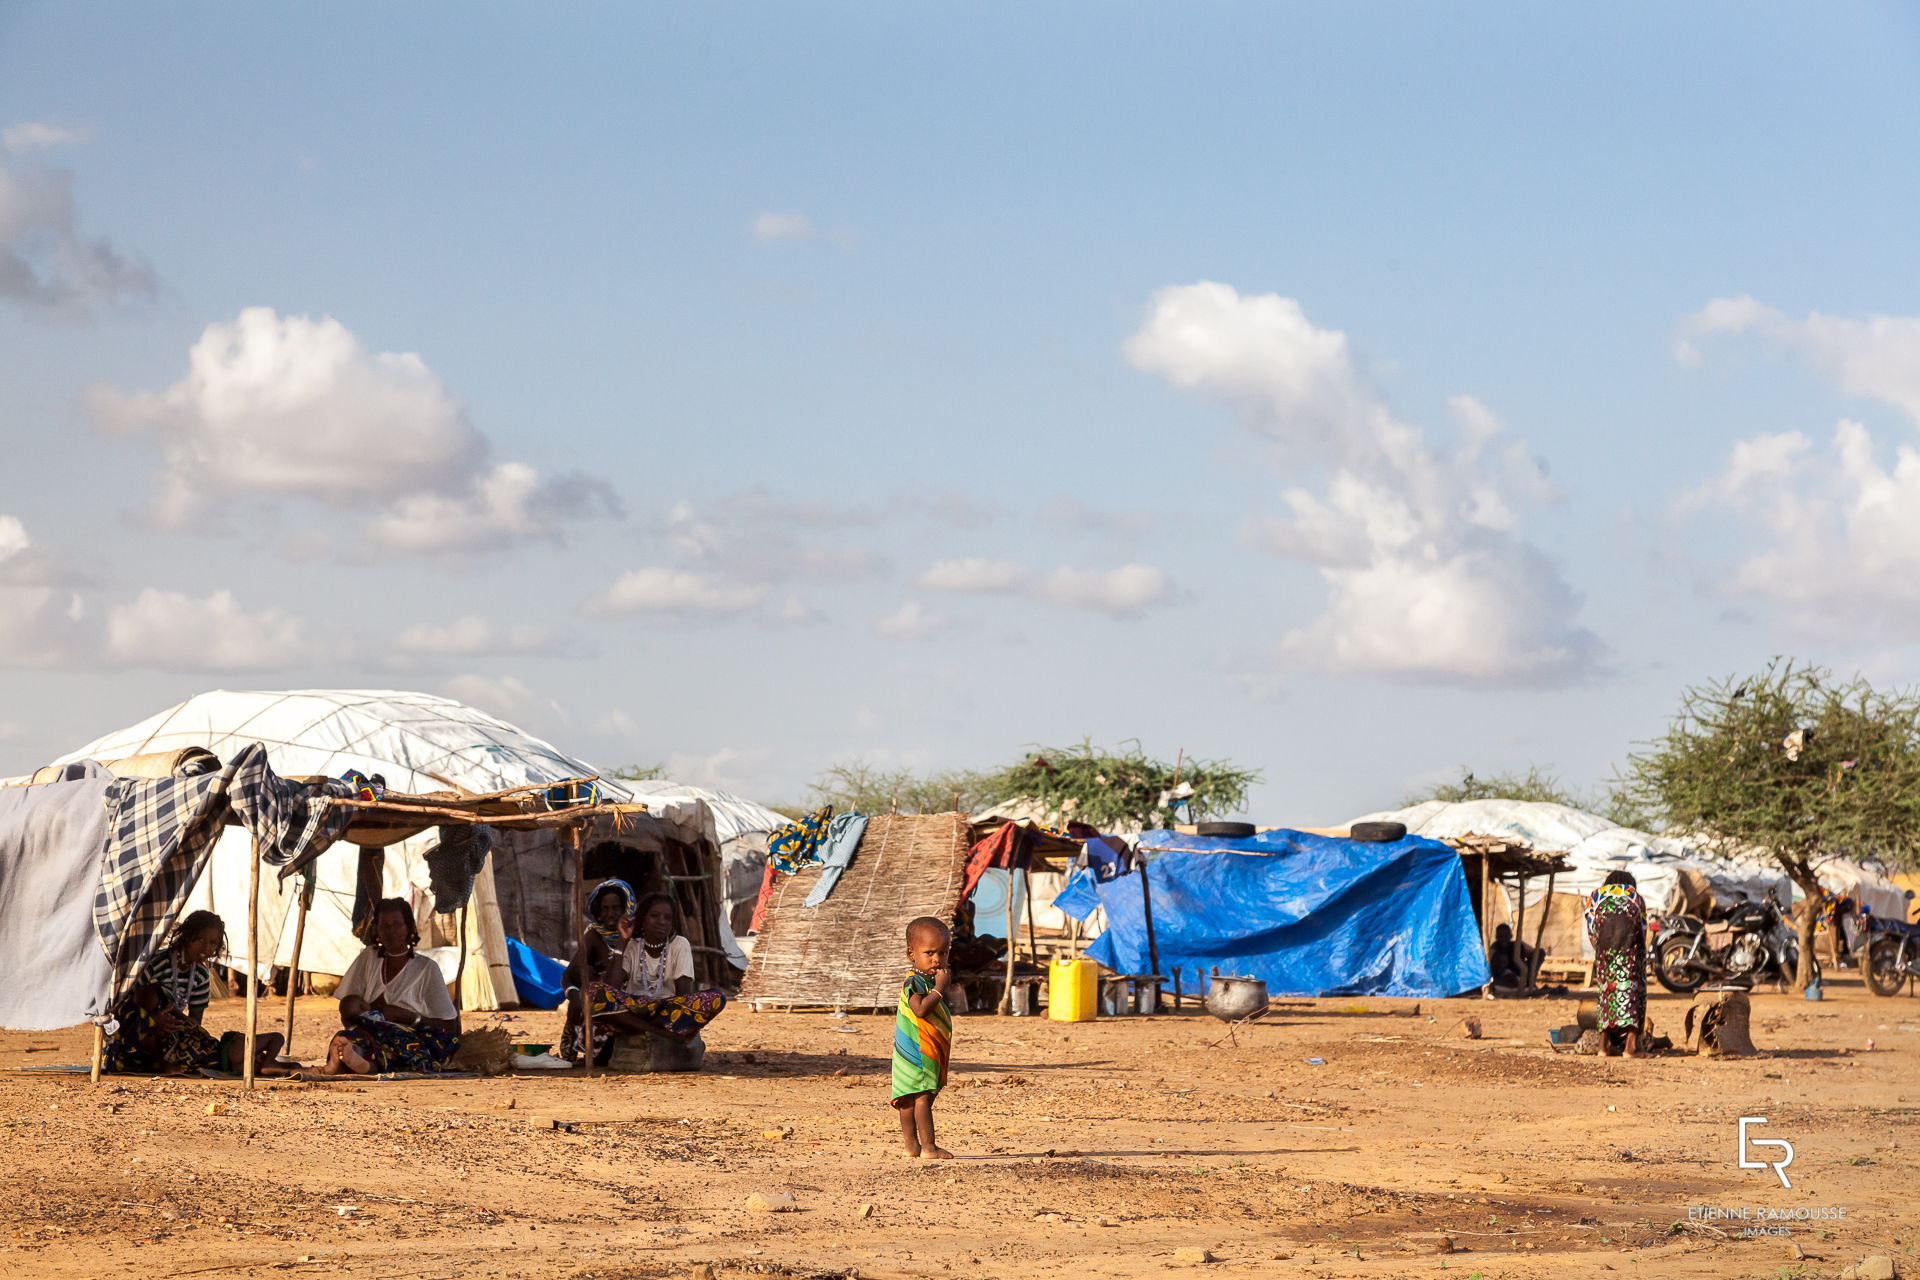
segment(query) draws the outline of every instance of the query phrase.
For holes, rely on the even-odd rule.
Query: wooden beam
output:
[[[243,1079],[246,1088],[250,1090],[255,1087],[256,1065],[256,1050],[258,1035],[259,975],[258,956],[260,871],[261,848],[256,838],[252,843],[249,867],[249,897],[247,931],[248,992]]]
[[[300,888],[297,912],[296,932],[292,950],[288,978],[285,1043],[282,1051],[287,1057],[292,1058],[292,1035],[295,1023],[295,1006],[299,984],[299,966],[310,901],[307,890],[308,886],[303,884]]]

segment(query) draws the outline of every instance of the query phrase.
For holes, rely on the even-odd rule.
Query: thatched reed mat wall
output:
[[[892,1009],[907,969],[904,930],[908,921],[927,914],[952,923],[960,904],[970,833],[964,814],[886,815],[871,818],[856,854],[829,899],[814,909],[802,905],[823,872],[817,865],[778,879],[739,999],[774,1006],[830,1006],[848,1009]]]

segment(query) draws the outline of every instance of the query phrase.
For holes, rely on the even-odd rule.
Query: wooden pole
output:
[[[566,838],[572,847],[574,867],[573,906],[575,921],[575,956],[580,959],[582,1014],[582,1036],[585,1078],[593,1079],[596,1071],[591,985],[593,980],[579,947],[579,938],[584,934],[586,913],[583,831],[576,826],[565,829]]]
[[[282,1052],[292,1058],[292,1038],[295,1022],[295,1006],[299,985],[299,966],[310,900],[307,884],[302,882],[297,912],[296,932],[292,950],[288,979],[285,1043]]]
[[[243,1073],[244,1086],[250,1090],[255,1086],[259,996],[258,957],[260,869],[260,847],[255,839],[250,859],[247,956],[248,974],[247,1019]]]
[[[1144,919],[1151,973],[1158,977],[1159,965],[1156,942],[1151,911],[1150,889],[1148,879],[1149,863],[1141,857],[1137,874],[1140,878]]]
[[[1518,910],[1516,922],[1513,932],[1515,942],[1524,942],[1524,933],[1525,925],[1527,877],[1523,873],[1515,878],[1518,900]]]
[[[1541,905],[1534,943],[1537,961],[1543,963],[1545,956],[1542,949],[1544,933],[1550,914],[1556,870],[1550,869],[1544,898]],[[1532,981],[1537,981],[1538,965],[1532,969]]]
[[[1481,864],[1479,880],[1480,884],[1480,931],[1482,956],[1485,957],[1489,943],[1489,925],[1491,912],[1490,877],[1491,856],[1483,850],[1480,855]],[[1491,982],[1487,988],[1483,988],[1483,995],[1491,998]]]
[[[99,1083],[103,1068],[105,1032],[103,1027],[96,1022],[93,1029],[93,1040],[90,1077],[93,1083]]]
[[[1007,951],[1006,980],[998,1012],[1003,1016],[1011,1015],[1017,945],[1017,930],[1013,902],[1015,882],[1013,866],[1009,865],[1007,874],[1005,912]]]
[[[460,963],[453,968],[453,1008],[464,1010],[467,1006],[467,909],[473,905],[473,891],[470,887],[467,891],[467,900],[460,904]]]
[[[1025,912],[1027,928],[1027,935],[1030,957],[1036,965],[1041,964],[1037,944],[1037,933],[1034,916],[1033,895],[1029,866],[1022,869],[1022,880],[1025,896]]]

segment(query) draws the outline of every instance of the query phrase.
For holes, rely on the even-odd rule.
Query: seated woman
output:
[[[640,901],[636,916],[621,921],[620,931],[628,943],[603,982],[591,980],[584,991],[570,994],[571,1015],[577,1019],[583,999],[591,1001],[596,1051],[603,1035],[652,1035],[676,1041],[689,1041],[726,1006],[726,997],[719,989],[694,990],[691,943],[678,932],[677,908],[669,896],[655,893]]]
[[[324,1071],[329,1074],[375,1074],[394,1071],[435,1072],[443,1069],[458,1047],[461,1023],[438,964],[415,951],[419,936],[411,906],[405,899],[389,898],[375,905],[374,940],[350,965],[338,988],[342,1030],[333,1037]]]
[[[195,911],[180,924],[166,947],[149,963],[135,987],[113,1010],[118,1027],[104,1042],[104,1069],[110,1072],[184,1074],[207,1068],[242,1074],[245,1057],[245,1033],[232,1030],[217,1039],[203,1027],[204,1012],[210,1000],[211,980],[207,962],[227,949],[223,920],[212,911]],[[256,1038],[256,1073],[281,1074],[276,1058],[284,1039],[279,1033],[266,1033]]]
[[[580,1006],[573,996],[588,982],[608,982],[628,945],[638,901],[629,883],[618,878],[606,880],[596,887],[588,901],[589,926],[581,936],[574,958],[564,970],[563,981],[568,1011],[562,1035],[562,1056],[580,1059]],[[599,1031],[595,1038],[601,1062],[610,1050],[609,1035]],[[623,922],[629,926],[624,935],[621,929]]]

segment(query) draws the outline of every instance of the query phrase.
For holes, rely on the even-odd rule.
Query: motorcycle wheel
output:
[[[1681,994],[1692,993],[1705,983],[1706,974],[1693,968],[1688,961],[1689,939],[1675,938],[1661,944],[1654,953],[1654,974],[1660,985],[1670,992]]]
[[[1869,947],[1866,958],[1866,983],[1874,995],[1884,997],[1898,996],[1907,980],[1899,965],[1899,941],[1895,938],[1881,938]]]

